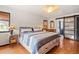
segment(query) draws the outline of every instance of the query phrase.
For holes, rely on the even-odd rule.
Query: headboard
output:
[[[33,30],[33,28],[31,27],[20,27],[19,30],[19,35],[20,37],[21,33],[26,31],[27,32],[32,32]]]

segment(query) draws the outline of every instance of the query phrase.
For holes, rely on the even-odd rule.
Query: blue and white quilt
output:
[[[51,41],[59,37],[60,37],[60,35],[56,33],[52,32],[32,32],[28,33],[22,33],[20,41],[21,40],[25,45],[29,46],[29,47],[32,51],[33,54],[37,53],[37,52],[42,46]]]

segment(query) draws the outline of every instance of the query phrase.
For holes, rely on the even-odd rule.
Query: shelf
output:
[[[65,26],[73,26],[75,24],[65,24]]]
[[[74,36],[72,35],[68,35],[64,37],[68,38],[73,39],[74,39]]]
[[[74,23],[74,21],[70,22],[64,22],[67,23]]]
[[[68,31],[69,30],[70,31],[74,31],[74,29],[70,29],[66,28],[68,29],[64,29]]]
[[[69,27],[65,26],[65,28],[72,29],[73,29],[75,28],[71,26]]]
[[[73,30],[74,30],[74,28],[67,27],[64,29]]]
[[[75,35],[71,33],[72,34],[68,33],[65,33],[65,35]]]
[[[71,32],[68,31],[67,33],[65,30],[65,34],[75,35],[74,34],[74,30],[73,32],[69,31]]]

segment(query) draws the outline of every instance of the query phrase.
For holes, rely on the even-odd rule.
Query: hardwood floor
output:
[[[59,46],[54,48],[47,53],[48,54],[78,54],[79,52],[79,41],[75,41],[67,39],[63,39],[65,40],[60,40],[60,45]],[[10,44],[12,45],[8,45],[0,47],[0,54],[28,54],[30,53],[19,44]]]
[[[12,45],[1,46],[0,49],[0,54],[28,54],[30,53],[19,44],[10,44]]]
[[[76,41],[68,39],[63,39],[65,40],[61,40],[60,43],[59,47],[56,47],[48,52],[48,54],[78,54],[79,52],[79,41]]]

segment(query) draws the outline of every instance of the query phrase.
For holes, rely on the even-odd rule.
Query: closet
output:
[[[65,22],[64,27],[64,33],[66,38],[75,39],[75,35],[74,37],[75,33],[75,22],[74,24],[75,21],[73,16],[71,17],[65,17],[64,20],[64,24]]]
[[[71,16],[62,17],[59,19],[57,18],[56,20],[64,19],[63,20],[63,34],[64,38],[68,38],[74,40],[79,40],[79,16],[78,15],[75,15]],[[60,26],[61,28],[61,25]]]

